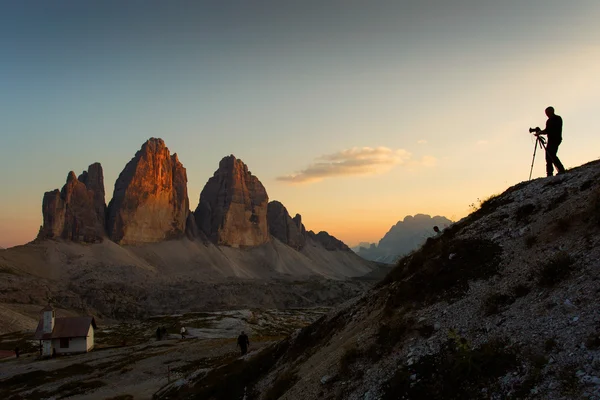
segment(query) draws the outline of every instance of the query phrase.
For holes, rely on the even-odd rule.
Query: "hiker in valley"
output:
[[[14,351],[15,351],[16,358],[19,358],[20,352],[20,350],[18,346],[17,346]]]
[[[180,334],[181,332],[181,338],[184,339],[185,339],[186,330],[185,327],[181,327]]]
[[[553,176],[554,167],[556,167],[558,174],[561,174],[565,172],[565,168],[559,159],[557,155],[558,148],[562,141],[562,130],[563,122],[561,117],[555,114],[555,110],[551,105],[544,110],[548,118],[546,122],[546,128],[541,131],[539,127],[535,127],[536,135],[547,135],[546,156],[546,171],[548,177]]]
[[[237,346],[239,346],[241,350],[241,354],[244,355],[247,353],[247,349],[250,343],[249,344],[249,339],[247,335],[246,335],[244,331],[242,331],[237,340]]]
[[[162,337],[162,332],[159,326],[156,331],[156,337],[157,341],[160,341]]]

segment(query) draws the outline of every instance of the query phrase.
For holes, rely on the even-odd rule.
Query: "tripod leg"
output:
[[[533,156],[531,167],[529,178],[530,181],[531,179],[532,174],[535,158],[536,153],[539,139],[535,141]]]

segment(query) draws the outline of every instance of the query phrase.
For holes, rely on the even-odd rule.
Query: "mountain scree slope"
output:
[[[600,399],[600,234],[600,162],[595,161],[558,176],[521,183],[483,202],[477,211],[446,228],[441,235],[428,239],[422,247],[401,259],[385,279],[366,293],[343,304],[327,315],[275,345],[220,368],[195,372],[194,376],[163,388],[154,397],[164,399],[385,399]]]

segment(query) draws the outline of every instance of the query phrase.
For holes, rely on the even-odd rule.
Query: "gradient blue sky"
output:
[[[408,214],[429,213],[457,219],[468,213],[470,203],[528,178],[533,146],[527,127],[545,124],[544,108],[552,104],[564,120],[564,141],[558,154],[568,168],[598,158],[600,143],[597,109],[600,104],[600,3],[596,0],[506,0],[346,1],[220,1],[216,2],[88,1],[0,1],[0,116],[2,143],[0,150],[0,246],[7,247],[33,240],[41,223],[42,192],[62,187],[70,169],[78,173],[97,160],[104,166],[108,202],[119,172],[148,137],[161,137],[187,168],[191,208],[196,206],[201,189],[224,155],[233,154],[245,161],[266,187],[270,198],[284,202],[291,214],[301,213],[308,229],[328,231],[351,245],[361,241],[376,241],[398,220]],[[542,157],[537,159],[534,176],[545,175]]]

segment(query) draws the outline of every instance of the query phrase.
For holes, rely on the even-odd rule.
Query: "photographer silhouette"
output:
[[[558,148],[562,141],[562,130],[563,122],[561,117],[555,114],[554,108],[550,106],[545,109],[545,112],[548,118],[546,122],[546,128],[542,131],[538,126],[534,129],[530,128],[530,132],[536,131],[535,135],[539,138],[540,135],[546,135],[548,139],[545,147],[546,153],[546,168],[547,176],[553,176],[554,168],[555,166],[559,175],[565,172],[565,168],[557,156]]]

